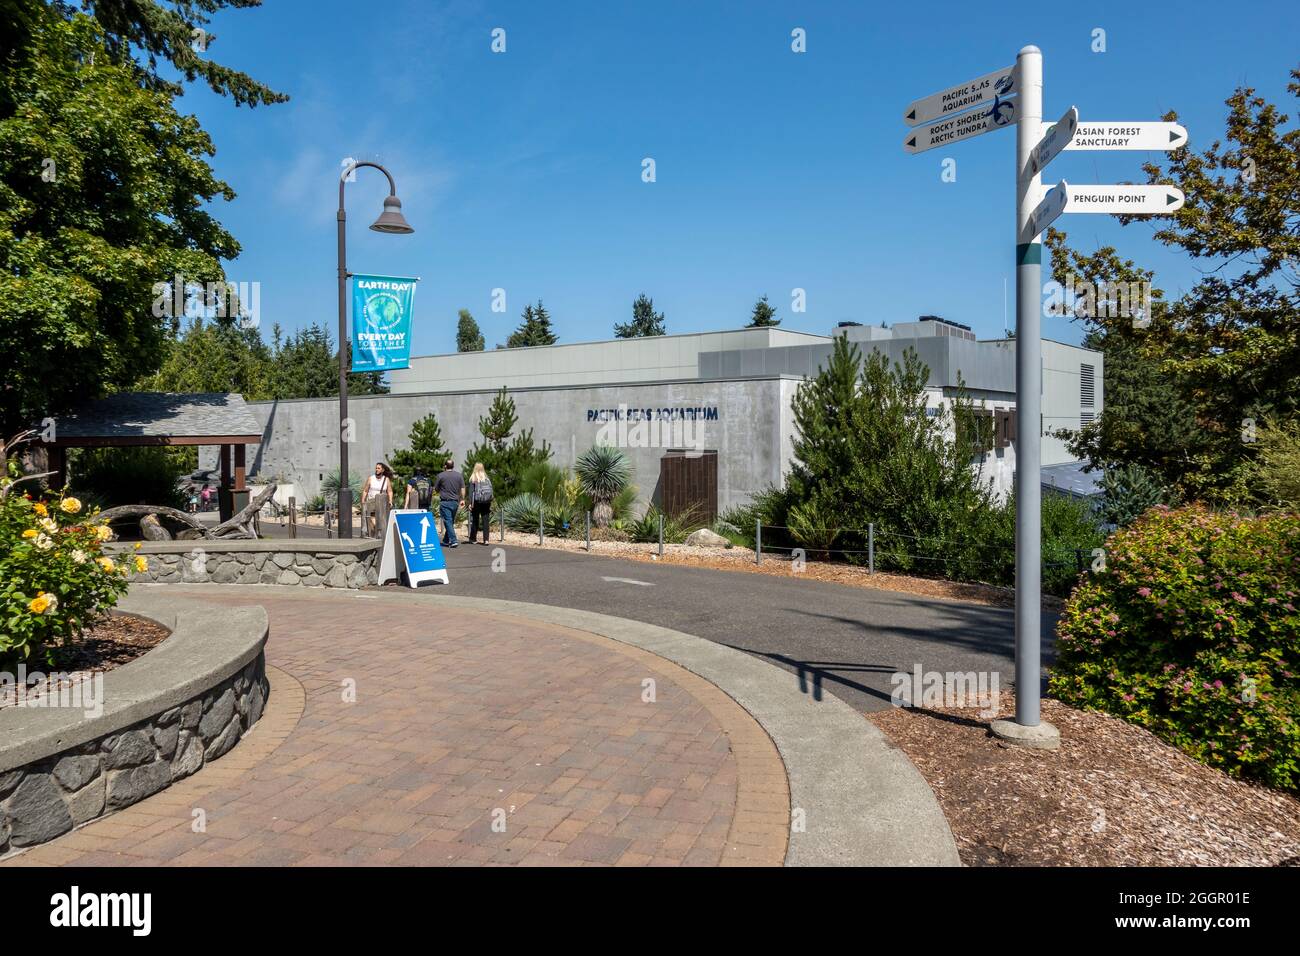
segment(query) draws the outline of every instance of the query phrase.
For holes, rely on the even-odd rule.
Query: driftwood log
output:
[[[277,486],[270,483],[249,504],[228,520],[209,530],[190,515],[177,509],[165,506],[147,505],[123,505],[100,512],[96,517],[96,522],[109,523],[128,518],[150,515],[169,519],[182,525],[186,528],[176,536],[182,540],[226,538],[241,539],[258,537],[253,525],[256,515],[273,495]]]

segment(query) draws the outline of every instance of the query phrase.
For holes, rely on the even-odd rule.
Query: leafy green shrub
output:
[[[106,526],[95,523],[93,517],[76,497],[64,496],[41,501],[10,493],[15,475],[0,479],[0,664],[43,658],[46,664],[58,667],[61,648],[110,609],[126,590],[128,570],[143,571],[147,566],[143,557],[135,556],[127,563],[103,555],[103,544],[111,535]]]
[[[1173,510],[1158,506],[1108,539],[1105,570],[1085,576],[1068,600],[1058,628],[1058,657],[1050,677],[1049,692],[1068,703],[1111,713],[1144,727],[1199,760],[1229,773],[1293,791],[1300,789],[1300,575],[1300,514],[1284,513],[1255,517],[1213,512],[1198,505]]]
[[[145,446],[135,447],[80,449],[69,464],[74,492],[84,499],[99,502],[108,507],[119,505],[143,503],[181,508],[185,507],[185,497],[178,488],[178,479],[189,471],[183,458],[164,447]]]
[[[1105,536],[1099,525],[1097,511],[1092,503],[1063,494],[1045,492],[1042,497],[1041,528],[1042,590],[1046,593],[1064,597],[1069,594],[1080,574],[1091,566],[1093,550],[1103,545]],[[1007,547],[1014,548],[1014,506],[1012,506],[1010,532],[1011,540]],[[1014,562],[1009,575],[1014,578]]]
[[[1102,521],[1121,527],[1131,524],[1138,516],[1156,505],[1172,503],[1172,493],[1154,472],[1137,463],[1110,466],[1104,470],[1099,482],[1102,492],[1100,515]]]

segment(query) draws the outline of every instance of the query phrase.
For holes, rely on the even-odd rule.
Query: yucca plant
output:
[[[702,526],[695,507],[676,515],[663,514],[663,541],[669,544],[679,544],[685,541],[691,532]],[[641,517],[628,523],[628,531],[634,542],[653,543],[659,541],[659,518],[662,511],[651,503]]]
[[[606,527],[615,515],[614,501],[629,487],[632,476],[632,469],[627,457],[622,451],[609,445],[597,444],[577,458],[574,469],[583,491],[592,501],[592,517],[598,527]]]
[[[510,499],[503,504],[502,509],[506,526],[513,531],[533,534],[538,531],[539,520],[543,520],[545,533],[549,536],[557,537],[571,534],[577,526],[577,512],[573,506],[564,502],[552,504],[544,502],[537,494],[525,492]]]

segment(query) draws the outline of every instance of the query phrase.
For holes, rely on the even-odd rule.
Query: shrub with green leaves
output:
[[[1107,540],[1105,570],[1087,574],[1067,602],[1058,627],[1058,655],[1048,683],[1051,694],[1072,705],[1108,712],[1143,727],[1201,761],[1229,773],[1295,792],[1300,786],[1300,515],[1288,512],[1249,518],[1196,505],[1173,510],[1157,506]]]

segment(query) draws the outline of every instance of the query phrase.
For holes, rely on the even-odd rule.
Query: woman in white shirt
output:
[[[393,472],[385,462],[378,462],[375,466],[374,474],[367,478],[362,490],[363,512],[367,517],[368,535],[374,537],[382,535],[393,500]]]

